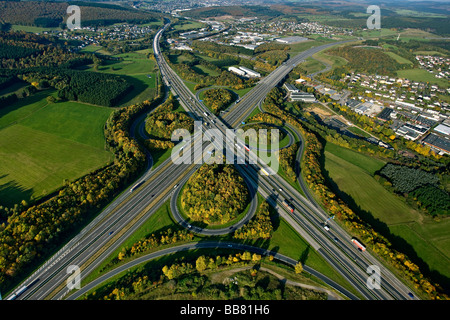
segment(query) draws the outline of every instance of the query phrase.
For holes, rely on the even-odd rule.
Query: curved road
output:
[[[84,286],[79,290],[75,292],[66,299],[69,300],[74,300],[79,298],[88,292],[106,281],[127,270],[138,265],[166,255],[189,250],[202,249],[215,249],[222,248],[223,249],[250,251],[262,255],[267,256],[271,255],[276,259],[292,266],[296,265],[298,261],[281,254],[258,247],[249,246],[249,245],[226,242],[206,241],[204,242],[197,242],[185,244],[161,250],[142,256],[127,263],[103,275]],[[346,297],[353,300],[359,300],[356,296],[341,286],[319,272],[305,265],[303,267],[304,271],[311,274],[339,292]]]

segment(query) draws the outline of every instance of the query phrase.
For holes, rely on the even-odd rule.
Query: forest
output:
[[[389,163],[380,170],[379,174],[387,178],[392,184],[395,190],[400,193],[408,193],[420,187],[427,185],[431,185],[435,186],[439,183],[439,179],[436,175],[423,171],[419,169],[409,168],[404,166],[391,164]]]
[[[38,83],[58,89],[57,95],[59,99],[64,100],[76,101],[109,107],[116,106],[125,95],[132,90],[133,86],[125,77],[103,73],[67,69],[63,68],[39,67],[37,68],[32,68],[21,71],[18,77],[26,81],[33,83]]]
[[[81,8],[82,22],[82,27],[90,25],[106,25],[120,22],[137,23],[146,23],[154,21],[161,16],[154,12],[145,11],[122,7],[117,5],[92,3],[79,1],[63,2],[31,1],[0,1],[0,21],[7,23],[21,25],[48,27],[61,27],[68,16],[66,10],[69,5],[77,5]]]
[[[46,66],[57,67],[64,65],[72,60],[86,59],[87,57],[91,62],[94,57],[92,54],[84,54],[72,52],[64,48],[64,44],[54,37],[49,35],[37,35],[32,33],[18,32],[0,32],[0,68],[11,69],[23,69],[35,67],[42,67]]]
[[[181,194],[181,209],[194,221],[200,221],[209,224],[224,224],[234,219],[245,210],[250,199],[249,193],[245,181],[235,168],[231,165],[225,164],[204,164],[191,176],[185,185]]]
[[[389,183],[387,184],[388,188],[392,186],[393,191],[412,200],[417,203],[418,207],[424,210],[428,213],[434,216],[439,215],[448,215],[450,212],[450,195],[441,184],[438,176],[439,175],[416,168],[412,168],[402,165],[398,165],[389,163],[376,173],[385,178]]]
[[[150,150],[164,150],[172,148],[175,144],[171,140],[173,132],[177,129],[185,129],[192,133],[194,129],[194,121],[184,112],[175,110],[179,107],[179,102],[171,95],[169,95],[168,99],[147,117],[145,127],[147,132],[150,136],[150,138],[145,140],[144,145]]]
[[[400,64],[391,57],[386,54],[380,49],[349,46],[344,46],[329,50],[329,54],[339,56],[347,60],[350,63],[348,63],[355,72],[359,72],[371,74],[379,74],[392,76],[396,76],[396,71],[401,69],[408,68],[408,65]]]
[[[220,112],[228,107],[234,99],[233,94],[229,90],[218,88],[220,89],[214,89],[206,90],[204,93],[203,101],[207,107],[211,109],[217,116]]]

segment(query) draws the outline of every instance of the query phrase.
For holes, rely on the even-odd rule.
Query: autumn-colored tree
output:
[[[295,273],[299,274],[299,273],[303,272],[303,266],[301,262],[299,261],[295,266]]]

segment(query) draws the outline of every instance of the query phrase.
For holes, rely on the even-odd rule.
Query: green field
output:
[[[412,251],[428,265],[430,269],[438,272],[446,277],[450,277],[450,271],[448,267],[450,260],[450,237],[448,233],[450,222],[448,218],[436,221],[430,217],[418,212],[407,205],[403,199],[394,195],[388,191],[377,181],[373,177],[373,173],[384,165],[378,160],[332,144],[327,143],[325,150],[325,168],[328,172],[330,177],[340,190],[352,198],[361,209],[371,214],[373,218],[386,225],[392,234],[405,240],[409,246],[403,246],[404,250]]]
[[[11,30],[16,31],[22,31],[36,33],[41,33],[45,31],[60,30],[62,29],[58,28],[50,28],[32,26],[18,25],[12,25],[11,28]]]
[[[402,57],[393,52],[386,52],[387,56],[388,55],[398,62],[398,63],[403,64],[412,64],[410,65],[414,64],[409,60]]]
[[[322,51],[315,54],[312,57],[323,63],[331,65],[333,68],[342,66],[348,63],[349,62],[345,59],[341,57],[327,54],[328,49],[327,51]]]
[[[299,65],[305,71],[307,75],[320,71],[326,68],[326,67],[322,62],[315,59],[311,57],[309,57],[304,62]]]
[[[434,75],[423,69],[407,69],[405,70],[399,70],[397,71],[397,75],[401,78],[405,78],[409,80],[420,82],[429,82],[437,85],[443,88],[447,88],[449,87],[449,83],[447,80],[443,79],[436,78]]]
[[[180,20],[180,22],[175,24],[173,27],[175,30],[179,31],[183,31],[193,29],[197,29],[205,27],[205,24],[200,22],[194,21]]]
[[[215,70],[213,70],[204,66],[199,64],[192,67],[192,69],[198,73],[199,74],[207,75],[212,76],[217,76],[220,74]]]
[[[122,99],[119,106],[122,107],[134,104],[154,98],[156,91],[156,62],[146,57],[150,50],[146,49],[112,56],[124,59],[120,61],[110,61],[98,67],[97,71],[107,73],[128,76],[127,80],[133,84],[134,89]],[[95,71],[93,66],[89,71]]]
[[[5,109],[0,113],[0,193],[1,205],[11,206],[22,200],[28,201],[37,199],[54,191],[61,186],[65,180],[73,180],[103,166],[112,161],[113,155],[104,149],[104,142],[103,127],[112,110],[108,108],[92,106],[75,102],[61,102],[48,105],[45,99],[50,92],[41,92],[34,96],[25,98]]]

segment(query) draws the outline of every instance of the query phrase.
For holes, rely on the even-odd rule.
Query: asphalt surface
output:
[[[155,170],[144,175],[145,179],[141,179],[142,185],[135,189],[129,189],[123,192],[96,218],[65,246],[19,286],[33,284],[17,299],[42,299],[46,298],[61,299],[67,294],[65,283],[69,275],[66,268],[72,265],[81,266],[82,278],[91,272],[154,212],[170,197],[183,178],[193,173],[199,165],[175,164],[169,158]],[[331,232],[323,231],[323,221],[328,217],[277,175],[266,176],[258,174],[263,164],[259,164],[237,165],[238,169],[248,179],[252,179],[255,187],[273,205],[292,227],[296,230],[340,273],[367,299],[404,299],[409,289],[384,268],[382,272],[383,277],[382,288],[378,290],[368,290],[366,283],[368,275],[366,271],[367,265],[380,263],[367,252],[358,252],[349,240],[349,235],[330,220]],[[307,56],[337,43],[311,49],[290,60],[265,78],[224,116],[225,123],[213,115],[208,115],[203,120],[208,124],[201,127],[207,138],[211,138],[206,132],[206,128],[215,128],[222,132],[226,129],[226,123],[233,127],[251,112],[254,105],[259,101],[298,63]],[[195,100],[195,96],[189,91],[179,77],[169,68],[159,53],[159,38],[168,25],[155,35],[154,51],[164,79],[174,92],[185,109],[191,112],[193,118],[200,119],[207,108]],[[296,209],[294,213],[290,212],[281,204],[283,199],[290,199]],[[206,142],[202,144],[202,148],[214,146],[218,151],[216,142],[210,143]],[[333,237],[340,240],[333,242]],[[237,146],[240,150],[244,146]]]

